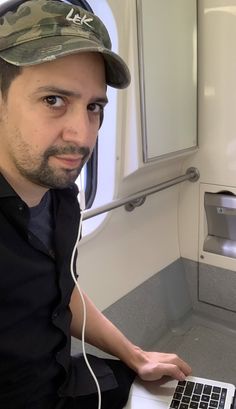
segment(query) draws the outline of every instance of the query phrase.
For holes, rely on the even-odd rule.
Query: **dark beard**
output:
[[[45,151],[41,162],[39,166],[35,169],[27,169],[23,166],[18,163],[17,165],[18,169],[22,175],[33,183],[47,188],[55,188],[60,189],[68,187],[72,185],[75,181],[79,175],[83,166],[90,155],[90,149],[87,147],[82,147],[80,148],[70,145],[63,147],[58,147],[54,146],[49,148]],[[57,171],[50,166],[49,165],[49,158],[53,156],[67,155],[65,154],[71,155],[69,154],[79,155],[82,157],[81,161],[81,166],[76,169],[64,169]]]

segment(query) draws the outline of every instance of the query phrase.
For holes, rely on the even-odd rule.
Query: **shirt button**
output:
[[[59,316],[59,312],[54,312],[52,316],[53,321],[54,320]]]
[[[24,208],[23,205],[19,205],[18,208],[19,211],[23,211]]]
[[[55,253],[51,248],[49,251],[49,255],[53,258],[55,258]]]

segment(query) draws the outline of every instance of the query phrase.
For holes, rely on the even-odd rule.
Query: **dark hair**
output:
[[[3,98],[7,98],[8,91],[12,81],[22,72],[22,67],[16,66],[7,62],[1,58],[0,59],[0,88]]]

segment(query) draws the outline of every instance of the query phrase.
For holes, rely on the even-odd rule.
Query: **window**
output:
[[[82,172],[83,184],[84,188],[85,186],[85,199],[86,209],[92,208],[91,207],[95,198],[97,190],[97,186],[98,160],[98,140],[97,142],[90,158],[83,170]]]

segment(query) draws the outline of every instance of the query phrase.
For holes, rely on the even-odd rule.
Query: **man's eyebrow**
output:
[[[34,94],[37,94],[42,92],[46,92],[50,94],[60,95],[68,97],[73,97],[80,98],[81,96],[82,95],[78,92],[57,87],[51,86],[44,86],[37,88]],[[108,103],[108,99],[106,95],[104,97],[102,96],[95,96],[90,99],[94,101],[96,102],[100,102],[106,104]]]

